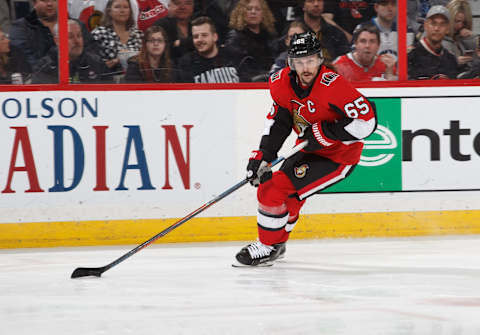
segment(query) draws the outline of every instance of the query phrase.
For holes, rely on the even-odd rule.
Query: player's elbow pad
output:
[[[355,138],[360,140],[365,138],[372,134],[375,130],[377,125],[376,119],[375,118],[371,118],[370,120],[355,119],[350,123],[344,127],[345,131],[347,132]]]

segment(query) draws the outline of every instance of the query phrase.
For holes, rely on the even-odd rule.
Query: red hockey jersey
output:
[[[368,68],[364,67],[355,61],[352,53],[348,53],[348,54],[341,56],[335,60],[334,65],[339,73],[350,81],[355,82],[368,81],[381,80],[385,80],[384,76],[386,69],[386,65],[381,61],[379,57],[375,57],[375,62]]]
[[[312,86],[306,90],[301,88],[297,83],[296,73],[292,71],[287,67],[272,75],[269,80],[270,92],[274,102],[272,110],[267,116],[267,125],[262,138],[260,149],[276,155],[281,146],[293,128],[298,135],[306,128],[317,122],[318,130],[316,137],[324,147],[314,153],[341,164],[352,165],[358,163],[363,147],[362,139],[370,135],[376,129],[376,122],[375,105],[371,103],[344,78],[330,69],[322,66],[316,79]]]

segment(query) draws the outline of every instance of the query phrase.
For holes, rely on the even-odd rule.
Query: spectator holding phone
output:
[[[462,0],[453,0],[448,3],[447,7],[449,10],[452,23],[450,26],[450,31],[442,43],[444,47],[456,56],[461,71],[465,71],[471,68],[472,64],[473,58],[476,57],[475,52],[476,51],[479,37],[472,32],[472,12],[468,1]]]

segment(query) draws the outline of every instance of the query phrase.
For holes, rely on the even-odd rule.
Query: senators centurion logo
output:
[[[298,167],[294,167],[294,173],[297,178],[304,178],[309,168],[308,164],[302,164],[302,165]]]
[[[311,124],[301,115],[302,111],[302,110],[305,106],[304,104],[300,102],[295,100],[291,100],[293,113],[293,125],[297,133],[303,133],[303,131]]]

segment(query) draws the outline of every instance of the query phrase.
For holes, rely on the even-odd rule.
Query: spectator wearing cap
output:
[[[426,16],[424,27],[425,35],[415,45],[414,49],[409,52],[408,57],[408,73],[409,79],[453,79],[457,77],[458,72],[457,58],[442,46],[442,42],[449,31],[450,27],[450,21],[449,12],[446,7],[438,5],[431,7]]]
[[[396,80],[395,69],[396,58],[390,54],[377,55],[380,44],[380,34],[378,28],[372,24],[366,24],[360,26],[355,30],[353,35],[354,51],[351,52],[336,59],[333,64],[338,73],[353,82],[384,80]]]
[[[375,25],[378,29],[380,33],[380,47],[378,53],[383,54],[387,53],[395,55],[396,58],[398,54],[398,36],[396,24],[397,10],[397,0],[375,0],[374,9],[377,15],[367,22],[362,23],[362,25],[368,23]],[[414,43],[414,31],[409,27],[407,27],[407,47],[412,47]]]

